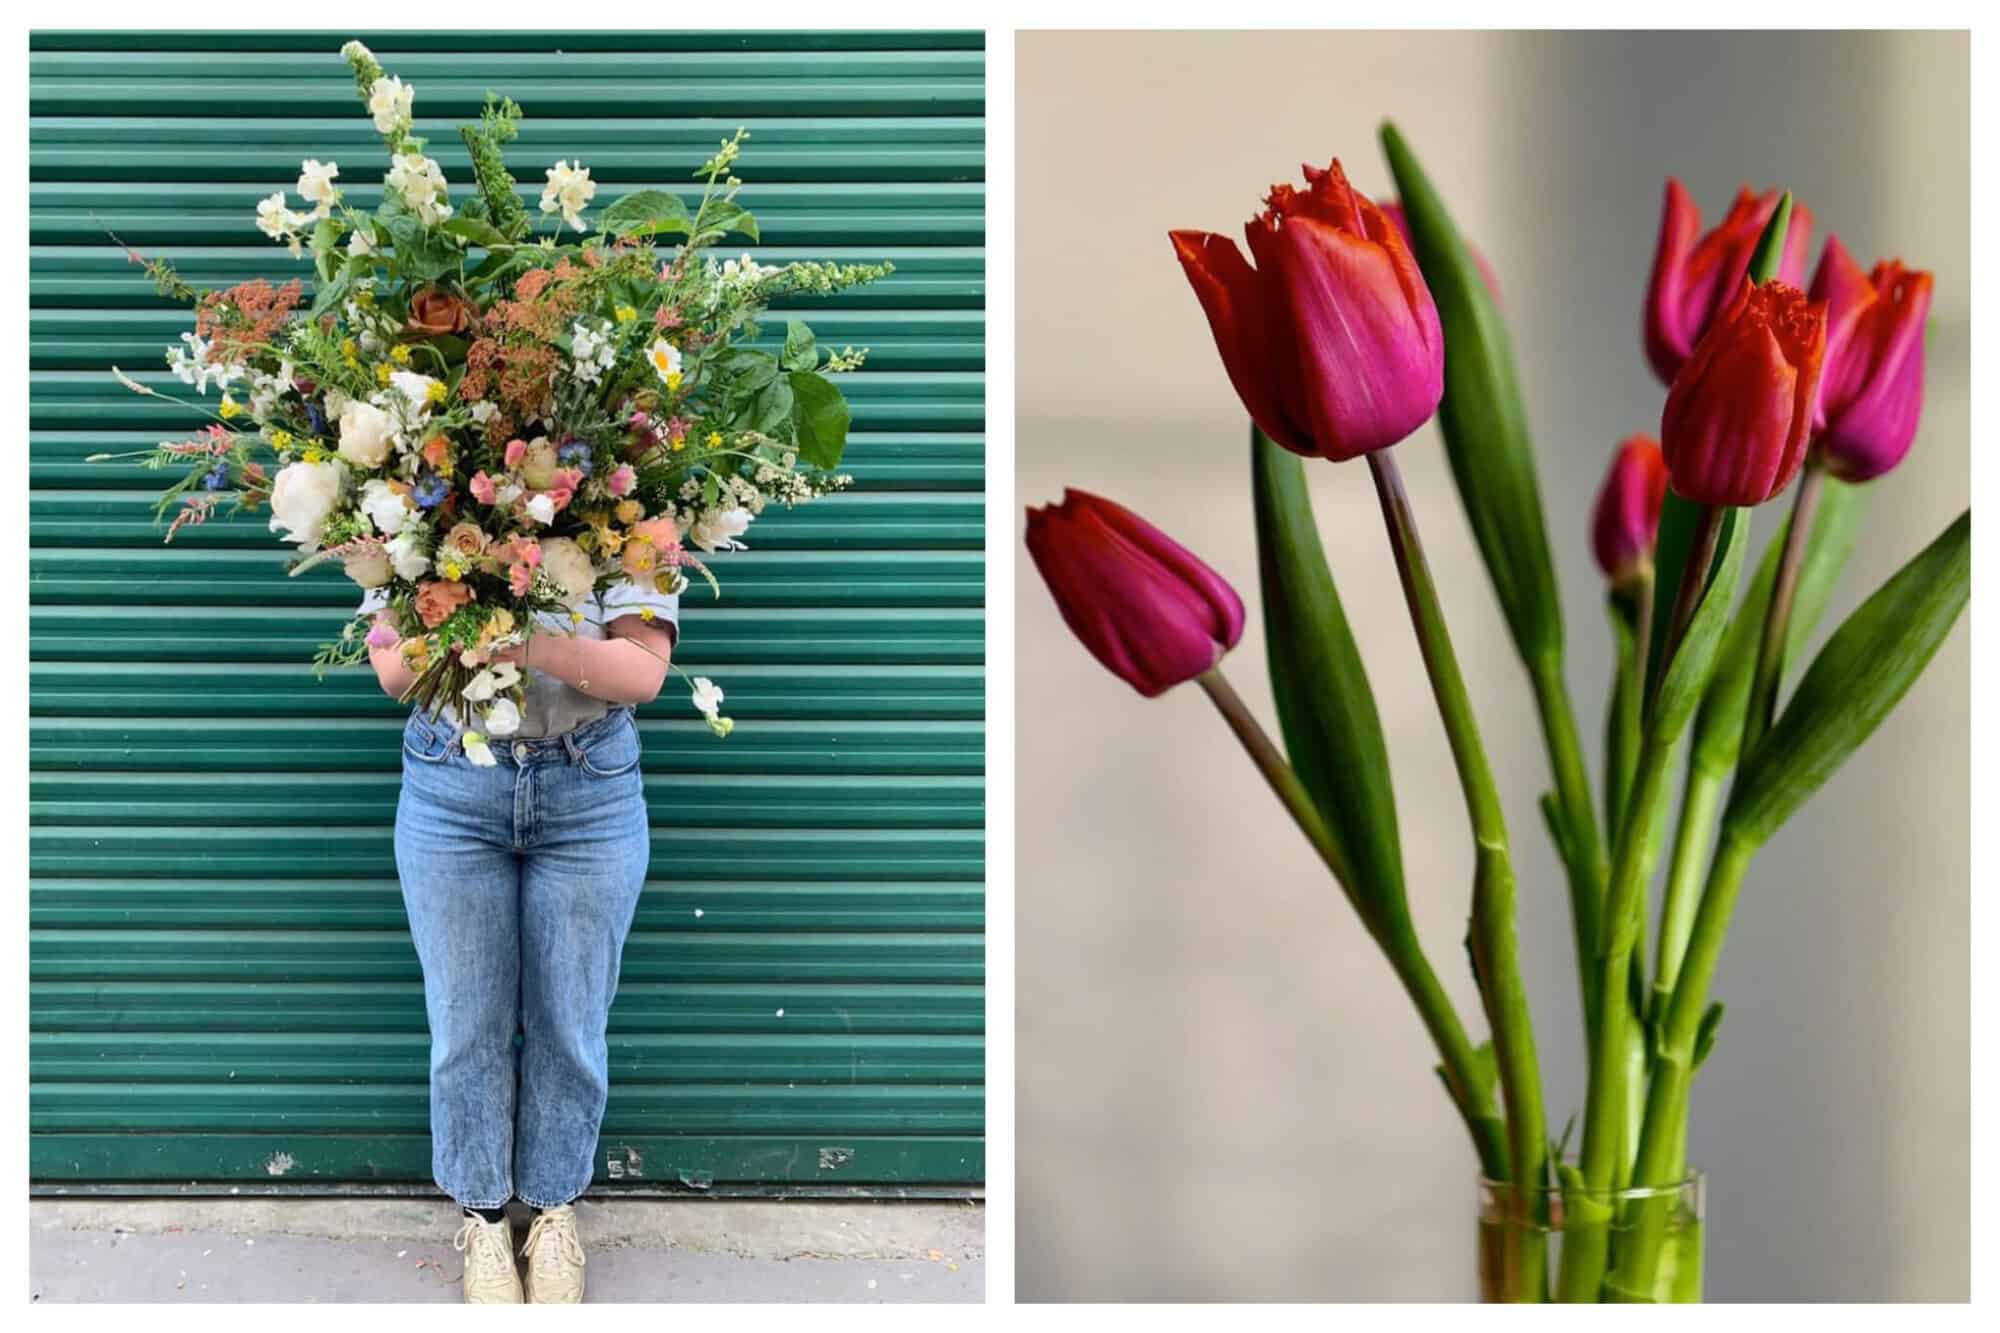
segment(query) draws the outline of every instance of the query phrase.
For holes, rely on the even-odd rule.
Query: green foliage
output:
[[[1970,579],[1970,512],[1966,511],[1845,620],[1818,654],[1773,727],[1745,759],[1724,815],[1725,834],[1758,845],[1770,838],[1873,732],[1927,666],[1968,602]]]
[[[608,235],[637,237],[664,234],[685,234],[690,230],[692,220],[685,203],[678,195],[665,190],[649,189],[625,195],[605,209],[600,216],[600,226]]]
[[[1747,546],[1749,522],[1745,511],[1729,507],[1719,514],[1721,530],[1707,574],[1705,589],[1670,660],[1664,660],[1672,604],[1677,599],[1680,581],[1691,554],[1702,510],[1699,506],[1676,507],[1671,493],[1660,529],[1656,553],[1656,613],[1661,606],[1669,608],[1664,615],[1656,614],[1653,633],[1661,647],[1652,653],[1654,686],[1645,724],[1649,738],[1668,743],[1678,737],[1699,704],[1711,678],[1731,616],[1731,609]]]
[[[1508,336],[1496,303],[1434,186],[1396,127],[1385,123],[1380,134],[1400,195],[1417,259],[1440,315],[1446,349],[1444,394],[1438,418],[1454,480],[1519,654],[1533,667],[1548,668],[1560,662],[1564,646],[1561,612],[1529,432]]]
[[[532,227],[516,192],[516,181],[506,168],[502,146],[516,138],[522,111],[514,101],[489,92],[477,123],[461,127],[461,137],[467,147],[485,215],[502,243],[520,241]]]
[[[851,410],[838,389],[821,375],[807,371],[793,371],[787,376],[791,392],[793,436],[801,459],[811,466],[827,470],[837,467],[842,458],[851,420]]]
[[[1345,886],[1365,924],[1379,939],[1402,942],[1412,939],[1389,759],[1372,690],[1321,546],[1301,460],[1251,427],[1251,464],[1267,662],[1288,757],[1339,847],[1354,882]]]

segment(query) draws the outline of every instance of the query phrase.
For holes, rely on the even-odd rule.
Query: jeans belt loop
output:
[[[563,733],[562,740],[572,765],[581,761],[582,751],[575,738],[574,730]]]

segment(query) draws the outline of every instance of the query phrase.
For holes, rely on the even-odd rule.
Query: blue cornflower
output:
[[[413,487],[412,498],[422,509],[433,508],[447,498],[451,490],[450,484],[443,478],[435,474],[427,474]]]
[[[218,461],[208,473],[203,477],[203,484],[208,491],[215,491],[221,489],[227,484],[227,469],[225,463]]]
[[[305,407],[312,434],[321,435],[326,434],[326,419],[320,407],[310,402],[306,402]]]
[[[574,466],[586,477],[592,474],[592,462],[590,446],[584,441],[572,439],[560,446],[557,452],[558,461]]]

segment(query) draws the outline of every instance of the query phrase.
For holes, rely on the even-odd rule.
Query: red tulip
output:
[[[1866,275],[1836,237],[1829,237],[1810,292],[1828,305],[1827,345],[1815,421],[1816,442],[1832,475],[1853,483],[1870,480],[1894,468],[1909,451],[1921,413],[1924,369],[1924,327],[1933,292],[1932,274],[1906,268],[1897,260],[1884,260]]]
[[[1414,255],[1415,248],[1405,213],[1398,200],[1378,200],[1378,206],[1394,225],[1406,248]],[[1468,241],[1465,245],[1469,255],[1480,271],[1490,295],[1497,304],[1500,299],[1500,289],[1495,271],[1480,250]]]
[[[1336,159],[1325,172],[1306,167],[1307,189],[1273,185],[1264,212],[1245,227],[1255,269],[1227,237],[1194,230],[1170,233],[1178,255],[1207,316],[1226,370],[1249,414],[1272,440],[1297,453],[1343,461],[1400,442],[1431,417],[1443,393],[1443,338],[1435,305],[1406,243],[1385,211],[1351,188]]]
[[[1180,545],[1130,511],[1104,498],[1067,488],[1060,504],[1027,511],[1026,545],[1067,624],[1094,657],[1147,698],[1208,671],[1240,640],[1244,624],[1244,604],[1229,583]]]
[[[1754,197],[1747,186],[1741,188],[1721,224],[1698,239],[1701,216],[1679,180],[1669,178],[1646,304],[1644,333],[1647,357],[1663,383],[1671,384],[1709,325],[1734,296],[1744,280],[1758,242],[1780,199],[1775,189]],[[1810,210],[1795,200],[1778,275],[1779,280],[1797,287],[1802,282],[1811,226]]]
[[[1623,586],[1650,569],[1669,476],[1659,442],[1650,435],[1636,433],[1621,444],[1599,493],[1593,519],[1593,546],[1599,566],[1613,586]]]
[[[1671,385],[1664,408],[1660,439],[1673,490],[1688,500],[1710,505],[1755,506],[1784,490],[1805,458],[1826,343],[1826,306],[1782,281],[1753,286],[1746,278],[1737,297],[1703,337]]]

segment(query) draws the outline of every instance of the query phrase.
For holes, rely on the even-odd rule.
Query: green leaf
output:
[[[761,389],[751,401],[746,417],[742,424],[743,428],[773,436],[795,415],[795,396],[792,384],[785,378],[774,378]]]
[[[1607,708],[1604,739],[1605,761],[1604,815],[1606,836],[1615,846],[1626,801],[1639,757],[1643,703],[1640,694],[1636,636],[1637,605],[1633,597],[1614,591],[1607,596],[1608,619],[1615,639],[1614,674]]]
[[[1760,236],[1746,275],[1752,283],[1761,284],[1777,278],[1782,264],[1784,244],[1793,208],[1793,199],[1789,191],[1785,190]]]
[[[1663,663],[1664,645],[1650,654],[1658,680],[1646,720],[1647,733],[1669,742],[1677,738],[1698,706],[1712,676],[1726,630],[1748,542],[1749,519],[1744,509],[1726,508],[1719,519],[1722,526],[1704,590],[1671,661]],[[1656,544],[1656,615],[1652,632],[1657,644],[1665,639],[1684,567],[1688,562],[1703,507],[1689,504],[1670,492]],[[1661,603],[1670,608],[1664,617],[1657,613]]]
[[[815,335],[803,321],[793,320],[788,322],[787,333],[779,362],[786,371],[811,371],[816,368],[818,360]]]
[[[1718,1002],[1709,1004],[1699,1023],[1692,1055],[1691,1069],[1699,1069],[1713,1048],[1725,1011],[1724,1004]]]
[[[439,230],[446,234],[461,238],[471,245],[492,249],[505,247],[511,244],[509,238],[490,222],[462,212],[440,225]]]
[[[332,276],[333,266],[340,262],[338,247],[342,229],[340,222],[330,217],[319,221],[313,231],[310,242],[310,248],[314,258],[316,273],[321,282],[329,281]]]
[[[606,233],[615,236],[643,236],[663,233],[686,233],[692,224],[685,202],[676,194],[665,190],[649,189],[625,195],[607,207],[600,216],[599,224]]]
[[[824,377],[808,371],[792,371],[789,376],[793,400],[794,440],[802,460],[814,467],[829,470],[838,466],[843,454],[851,420],[851,410],[839,389]]]
[[[1970,512],[1966,511],[1845,620],[1817,655],[1773,727],[1745,759],[1724,815],[1725,830],[1758,845],[1769,838],[1874,731],[1928,665],[1968,602],[1970,575]]]
[[[1268,665],[1287,754],[1341,850],[1354,882],[1346,887],[1371,931],[1399,939],[1411,929],[1388,754],[1370,684],[1326,561],[1311,508],[1302,460],[1253,428],[1251,441],[1253,494]]]
[[[752,215],[738,204],[726,201],[711,201],[702,220],[705,230],[719,236],[733,231],[749,237],[753,242],[761,241],[759,227]]]
[[[712,369],[724,379],[726,391],[731,397],[752,395],[767,385],[779,374],[779,363],[769,354],[758,349],[735,347],[717,354],[709,363]]]
[[[1768,545],[1724,641],[1710,685],[1696,716],[1693,747],[1697,762],[1712,773],[1726,773],[1736,766],[1747,704],[1771,592],[1791,521],[1789,513]],[[1844,483],[1826,476],[1795,590],[1785,661],[1794,662],[1822,616],[1833,589],[1856,543],[1869,492],[1865,486]]]
[[[1438,194],[1397,128],[1385,123],[1381,136],[1411,232],[1416,258],[1439,311],[1446,348],[1443,397],[1438,418],[1455,483],[1518,651],[1529,665],[1547,669],[1559,664],[1563,649],[1561,611],[1528,427],[1508,337],[1500,312]]]

